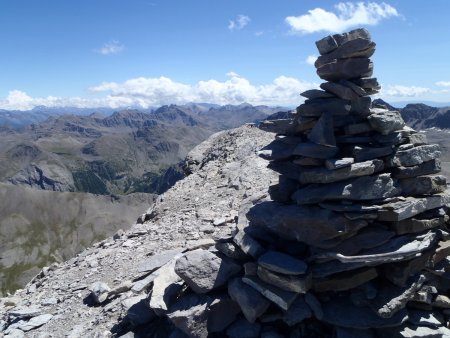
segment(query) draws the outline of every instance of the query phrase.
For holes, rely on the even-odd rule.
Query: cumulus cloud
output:
[[[418,97],[424,94],[427,94],[432,92],[430,88],[415,86],[392,85],[389,85],[382,89],[382,90],[379,95],[381,96],[396,97],[410,98],[411,97]]]
[[[242,103],[290,106],[297,106],[302,100],[298,93],[309,89],[318,88],[317,84],[308,82],[285,76],[279,76],[270,83],[259,85],[252,84],[249,80],[234,72],[228,72],[226,81],[220,81],[213,79],[200,81],[195,84],[187,84],[175,81],[167,77],[151,78],[142,77],[131,79],[121,83],[113,82],[104,82],[89,88],[91,92],[101,96],[96,98],[62,97],[56,97],[34,98],[21,91],[15,90],[10,92],[6,99],[0,101],[0,109],[6,109],[29,110],[36,106],[59,107],[69,106],[81,108],[108,107],[112,108],[131,107],[145,108],[167,104],[184,104],[190,102],[200,102],[222,104],[238,104]]]
[[[444,87],[450,87],[450,81],[439,81],[435,83],[437,86]]]
[[[398,11],[392,6],[386,3],[364,2],[353,3],[349,2],[342,2],[334,6],[336,12],[331,12],[321,8],[316,8],[308,11],[308,13],[303,15],[286,17],[285,21],[290,26],[291,32],[305,34],[324,31],[324,32],[337,33],[342,32],[352,27],[360,25],[376,25],[383,19],[399,16]]]
[[[306,63],[310,65],[314,65],[315,61],[317,60],[317,56],[315,55],[309,55],[305,60]]]
[[[116,40],[112,40],[104,44],[100,50],[99,51],[102,55],[106,55],[117,54],[124,50],[124,46],[121,44]]]
[[[232,31],[234,30],[238,30],[242,29],[249,24],[251,20],[250,17],[249,17],[245,15],[239,15],[235,18],[237,19],[231,20],[229,22],[228,29]]]

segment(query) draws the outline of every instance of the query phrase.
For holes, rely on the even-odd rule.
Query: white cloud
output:
[[[221,104],[238,104],[246,102],[252,104],[295,106],[302,102],[299,92],[318,87],[318,85],[286,76],[279,76],[270,83],[259,85],[254,85],[247,79],[234,72],[228,72],[226,81],[220,81],[212,79],[200,81],[195,84],[187,84],[175,81],[167,77],[151,78],[138,78],[130,79],[122,83],[110,82],[104,82],[88,89],[97,95],[104,94],[100,97],[92,98],[68,97],[70,98],[48,96],[44,98],[34,98],[21,91],[15,90],[10,92],[6,99],[0,101],[0,109],[6,109],[29,110],[36,106],[59,107],[69,106],[83,108],[105,107],[118,108],[131,106],[145,108],[167,104],[184,104],[190,102],[201,102]]]
[[[393,85],[389,85],[382,89],[382,90],[379,94],[379,96],[384,97],[384,96],[389,97],[404,97],[402,98],[418,97],[424,94],[432,93],[431,89],[430,88],[414,86]]]
[[[314,65],[315,61],[317,60],[317,56],[315,55],[310,55],[306,58],[305,62],[310,65]]]
[[[248,16],[244,15],[238,15],[235,20],[230,20],[229,22],[228,29],[232,31],[234,30],[238,30],[242,29],[246,26],[248,25],[251,20]]]
[[[450,87],[450,81],[439,81],[435,83],[437,86],[444,87]]]
[[[361,2],[356,3],[346,2],[335,4],[335,12],[330,12],[320,8],[309,10],[307,14],[296,16],[288,16],[285,20],[290,27],[292,32],[305,34],[323,31],[333,33],[338,33],[359,25],[376,25],[383,19],[391,17],[399,16],[398,11],[392,6],[384,2],[380,4],[373,2],[369,2],[365,3]]]
[[[112,40],[112,41],[105,43],[99,51],[99,53],[105,55],[117,54],[124,50],[124,46],[117,41],[116,40]]]

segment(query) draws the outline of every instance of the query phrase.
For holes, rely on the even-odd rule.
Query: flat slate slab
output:
[[[317,69],[317,73],[319,77],[325,80],[330,81],[335,81],[343,79],[351,79],[361,77],[371,77],[373,72],[373,63],[367,58],[361,57],[363,58],[356,58],[342,59],[334,60],[330,62],[323,65]]]
[[[265,313],[269,306],[270,306],[270,302],[264,297],[256,290],[252,287],[242,282],[241,278],[235,278],[230,281],[228,285],[228,292],[231,298],[237,303],[238,303],[243,313],[246,318],[250,323],[254,323],[258,317]]]
[[[347,42],[358,38],[362,38],[367,40],[371,40],[370,32],[363,28],[359,28],[354,30],[340,34],[336,34],[327,36],[315,42],[316,46],[318,50],[321,55],[327,54],[333,51],[343,44]]]
[[[296,240],[311,245],[320,247],[322,242],[342,235],[348,232],[356,231],[367,224],[365,221],[351,221],[341,215],[330,210],[323,209],[319,207],[308,207],[293,205],[288,205],[276,202],[264,202],[254,206],[247,214],[249,221],[256,226],[261,226],[269,229],[281,237],[290,240]]]
[[[183,252],[184,252],[185,249],[181,248],[175,248],[177,249],[168,250],[151,256],[145,260],[140,264],[138,268],[138,272],[142,273],[145,272],[151,272],[159,268],[167,263],[171,260],[177,255]]]
[[[349,114],[352,108],[350,101],[337,98],[323,98],[317,99],[308,100],[297,108],[297,112],[300,117],[314,117],[319,118],[324,111],[328,111],[334,116],[344,116]]]
[[[431,231],[425,234],[415,236],[411,235],[400,236],[393,238],[384,244],[372,249],[362,251],[359,255],[347,256],[334,252],[319,254],[315,257],[322,259],[329,258],[333,258],[343,263],[363,263],[372,266],[393,262],[397,262],[413,258],[422,252],[428,249],[432,246],[436,244],[437,238],[437,234]]]
[[[326,64],[331,62],[335,59],[340,59],[362,57],[368,58],[368,57],[372,56],[375,50],[375,43],[368,39],[364,38],[357,38],[352,40],[351,40],[344,43],[328,54],[322,55],[318,57],[314,64],[316,68],[318,68]]]
[[[297,293],[286,291],[269,284],[262,281],[257,277],[253,276],[245,276],[242,280],[244,283],[252,287],[259,292],[268,299],[277,305],[284,310],[288,310],[291,304],[294,302],[298,295]]]
[[[371,161],[358,162],[336,169],[332,170],[324,168],[314,168],[301,170],[298,174],[298,180],[301,184],[320,183],[329,183],[341,181],[356,177],[369,176],[384,169],[384,164],[382,160],[369,160]]]
[[[377,175],[360,177],[346,181],[333,183],[325,185],[314,184],[301,188],[294,193],[292,197],[298,204],[314,204],[329,200],[351,200],[358,201],[379,200],[400,195],[401,190],[394,182],[388,173]]]
[[[391,167],[407,166],[414,166],[429,161],[439,158],[441,154],[439,145],[433,144],[431,145],[425,145],[414,147],[410,149],[396,152],[393,156],[386,161],[386,164]]]
[[[312,281],[311,275],[286,275],[274,272],[264,268],[258,265],[257,272],[257,276],[263,281],[267,283],[275,286],[283,290],[295,292],[304,294],[310,290]]]
[[[281,252],[271,250],[260,256],[258,260],[258,264],[263,267],[272,271],[284,274],[291,275],[297,275],[304,274],[307,269],[306,263],[289,255],[285,254]]]
[[[385,204],[378,211],[378,219],[382,221],[400,221],[414,216],[428,210],[438,208],[442,206],[446,205],[450,203],[450,196],[445,194],[437,194],[432,196],[417,198],[408,197],[401,201]]]
[[[417,165],[405,167],[403,166],[392,168],[392,173],[393,177],[401,179],[407,178],[411,178],[423,175],[435,174],[441,172],[441,164],[440,160],[436,158],[436,159],[431,160]]]

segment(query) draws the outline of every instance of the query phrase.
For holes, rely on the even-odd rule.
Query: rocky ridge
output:
[[[151,321],[149,335],[159,332],[159,337],[167,337],[176,328],[169,322],[153,321],[156,317],[146,314],[146,304],[143,311],[141,306],[153,281],[152,271],[157,270],[178,253],[202,247],[207,248],[214,247],[214,239],[229,237],[235,228],[238,211],[242,199],[266,191],[268,182],[275,183],[277,178],[275,173],[267,169],[267,161],[257,156],[256,151],[273,141],[273,134],[263,132],[250,124],[233,130],[217,133],[191,151],[186,159],[185,170],[190,174],[161,196],[130,230],[117,232],[115,236],[98,243],[66,262],[46,267],[23,289],[8,297],[0,298],[0,336],[25,337],[102,337],[119,336],[133,328],[140,327],[145,331],[146,320]],[[92,300],[90,285],[98,296]],[[104,301],[100,305],[95,303],[95,299]],[[137,318],[131,314],[136,309]]]

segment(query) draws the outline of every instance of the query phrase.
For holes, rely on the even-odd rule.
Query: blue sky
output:
[[[0,108],[13,109],[29,109],[36,105],[89,107],[154,106],[170,103],[184,103],[189,101],[236,104],[243,102],[295,106],[302,102],[298,92],[317,86],[321,82],[310,62],[317,54],[314,42],[326,35],[359,27],[367,27],[378,46],[373,59],[375,64],[374,73],[383,86],[382,97],[391,102],[404,101],[427,101],[450,102],[450,24],[448,20],[450,0],[421,1],[417,0],[350,2],[307,0],[23,0],[0,0]]]

